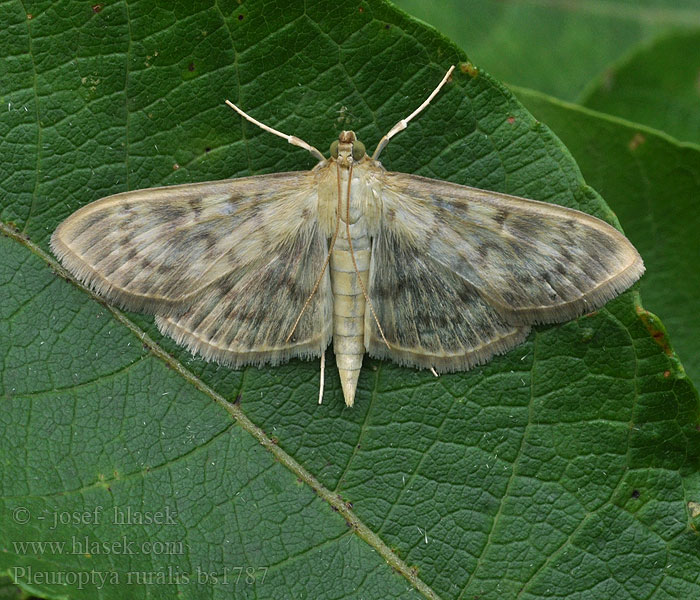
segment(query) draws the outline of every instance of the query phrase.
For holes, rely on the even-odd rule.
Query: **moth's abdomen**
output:
[[[333,299],[333,331],[334,351],[346,405],[353,406],[355,392],[365,350],[364,333],[365,300],[352,259],[345,224],[341,220],[339,233],[330,261]],[[353,252],[357,269],[367,290],[367,286],[371,247],[364,220],[350,226]]]

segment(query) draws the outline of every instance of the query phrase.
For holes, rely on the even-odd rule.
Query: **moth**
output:
[[[206,359],[230,366],[277,364],[295,357],[306,359],[321,357],[320,403],[323,393],[324,355],[332,338],[346,406],[352,406],[364,354],[436,373],[467,370],[524,341],[533,324],[563,322],[598,308],[633,284],[645,271],[641,257],[623,234],[603,221],[573,209],[385,169],[377,159],[386,144],[429,104],[451,77],[454,65],[424,102],[383,137],[371,157],[352,131],[342,131],[331,145],[329,158],[308,143],[259,122],[228,101],[243,118],[311,153],[319,162],[313,169],[125,192],[104,198],[79,209],[59,225],[51,239],[52,250],[70,272],[104,298],[126,309],[154,314],[159,330]]]

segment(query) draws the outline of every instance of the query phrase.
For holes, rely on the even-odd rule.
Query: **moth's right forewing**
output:
[[[221,181],[148,189],[114,195],[89,204],[71,215],[56,229],[51,240],[51,248],[69,271],[104,297],[128,309],[167,315],[181,312],[212,284],[236,272],[242,276],[254,261],[280,244],[303,234],[304,230],[313,227],[318,204],[316,178],[314,172],[292,172]]]
[[[511,323],[522,325],[565,321],[598,308],[630,286],[642,275],[644,268],[641,258],[627,238],[613,227],[585,213],[559,206],[401,173],[386,173],[382,192],[384,220],[388,229],[409,239],[427,256],[471,284],[483,299]]]

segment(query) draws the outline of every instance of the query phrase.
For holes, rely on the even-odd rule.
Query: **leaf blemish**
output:
[[[460,68],[461,72],[470,76],[473,78],[477,77],[479,73],[478,68],[474,64],[469,61],[460,64]]]
[[[628,144],[630,151],[635,151],[640,145],[644,144],[646,140],[645,136],[638,132],[637,131]]]

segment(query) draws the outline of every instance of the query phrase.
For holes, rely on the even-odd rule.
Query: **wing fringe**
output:
[[[392,343],[391,349],[387,348],[385,344],[377,342],[376,338],[372,338],[372,342],[367,351],[371,357],[379,359],[388,359],[400,365],[422,369],[434,369],[439,373],[466,371],[476,366],[486,363],[495,355],[504,354],[527,339],[531,327],[515,327],[509,335],[496,339],[461,354],[442,355],[431,353],[421,349],[402,348]]]
[[[290,343],[280,346],[248,351],[234,351],[229,348],[217,345],[194,332],[180,326],[174,321],[162,315],[156,315],[156,324],[160,332],[170,337],[179,345],[186,347],[191,353],[199,355],[207,362],[215,362],[235,369],[249,365],[260,367],[266,365],[274,366],[286,362],[296,357],[306,361],[320,357],[325,351],[329,345],[332,337],[332,320],[320,335],[298,344]]]

